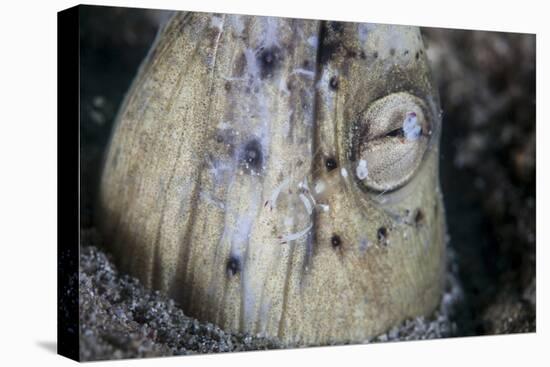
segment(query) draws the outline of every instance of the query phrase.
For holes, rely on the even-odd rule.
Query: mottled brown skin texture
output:
[[[219,324],[223,328],[278,337],[288,345],[362,342],[407,318],[430,314],[439,302],[444,272],[444,211],[439,190],[438,167],[440,119],[437,93],[430,78],[419,29],[410,27],[178,12],[164,27],[132,86],[119,113],[106,158],[101,184],[99,221],[107,242],[122,268],[139,278],[146,286],[160,290],[180,303],[188,315]],[[371,190],[358,176],[359,148],[369,131],[376,131],[377,122],[361,118],[373,102],[394,93],[407,93],[418,98],[425,120],[420,137],[422,152],[420,163],[412,168],[395,166],[383,154],[377,163],[389,169],[391,179],[407,174],[407,181],[384,191]],[[387,144],[411,143],[404,138],[389,134]]]

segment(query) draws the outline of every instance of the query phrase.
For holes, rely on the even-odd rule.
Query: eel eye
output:
[[[368,189],[381,192],[394,190],[402,186],[410,180],[418,170],[429,144],[431,129],[426,107],[422,100],[406,92],[400,92],[388,95],[375,101],[359,116],[357,135],[354,146],[356,158],[354,164],[356,178]]]

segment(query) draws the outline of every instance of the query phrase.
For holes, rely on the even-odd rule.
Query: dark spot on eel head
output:
[[[379,244],[384,246],[388,244],[387,243],[388,232],[386,228],[387,227],[380,227],[377,232],[377,239]]]
[[[360,54],[360,58],[364,60],[367,58],[367,57],[364,51],[362,50],[361,49],[359,56]]]
[[[233,276],[239,272],[241,266],[240,261],[237,257],[233,256],[231,256],[227,261],[226,267],[227,273],[228,275]]]
[[[261,68],[261,78],[263,79],[272,77],[279,65],[282,57],[279,49],[275,47],[266,48],[261,51],[258,56],[258,62]]]
[[[373,56],[375,59],[378,58],[378,52],[375,51],[373,54]]]
[[[396,49],[392,48],[390,50],[390,55],[393,56],[394,56],[396,51],[394,50]]]
[[[332,234],[334,235],[331,238],[331,244],[334,249],[339,248],[341,245],[341,241],[340,237],[336,234]]]
[[[294,87],[294,86],[291,80],[287,80],[287,89],[290,91],[292,91]]]
[[[337,90],[339,85],[338,78],[335,76],[331,77],[331,78],[329,82],[329,85],[332,90]]]
[[[329,172],[335,169],[338,165],[336,160],[332,157],[327,157],[325,161],[325,166]]]
[[[419,52],[416,52],[415,57],[416,60],[419,60],[419,56],[420,56]]]
[[[346,56],[350,58],[354,58],[357,57],[357,52],[354,50],[350,49],[346,49]]]
[[[424,224],[425,220],[425,216],[422,210],[421,209],[417,209],[414,218],[415,224],[416,226],[420,226]]]
[[[257,139],[253,139],[248,142],[245,146],[241,155],[241,165],[247,173],[257,173],[261,171],[263,163],[263,159],[261,145]]]

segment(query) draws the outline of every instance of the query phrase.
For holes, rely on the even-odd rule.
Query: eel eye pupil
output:
[[[393,130],[386,134],[387,137],[403,137],[404,135],[403,129],[402,128],[398,128],[398,129]]]

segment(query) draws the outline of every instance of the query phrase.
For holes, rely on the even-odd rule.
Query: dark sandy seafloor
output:
[[[440,89],[444,125],[441,148],[441,180],[448,226],[448,268],[445,291],[440,305],[431,317],[412,319],[367,342],[410,340],[526,332],[534,332],[536,323],[535,246],[535,36],[489,32],[475,32],[424,28],[423,34],[432,68]],[[166,18],[168,13],[104,7],[84,7],[81,14],[81,222],[79,298],[80,306],[80,355],[82,360],[95,360],[270,349],[283,347],[277,340],[227,332],[209,323],[203,323],[186,316],[174,302],[158,293],[143,288],[136,279],[118,272],[94,224],[94,205],[102,157],[117,109],[153,39],[159,22]]]
[[[81,249],[79,290],[80,304],[80,354],[82,360],[179,355],[219,352],[230,352],[271,349],[276,349],[284,347],[277,339],[260,337],[253,335],[227,332],[211,323],[205,323],[186,316],[174,302],[156,291],[152,292],[144,288],[135,278],[119,273],[107,254],[91,244],[99,241],[99,236],[95,230],[83,231],[81,242],[85,244]],[[431,319],[418,318],[408,321],[369,341],[411,340],[428,339],[452,336],[457,329],[450,317],[454,307],[460,298],[461,292],[453,273],[449,271],[447,282],[448,287],[442,298],[441,305]]]

